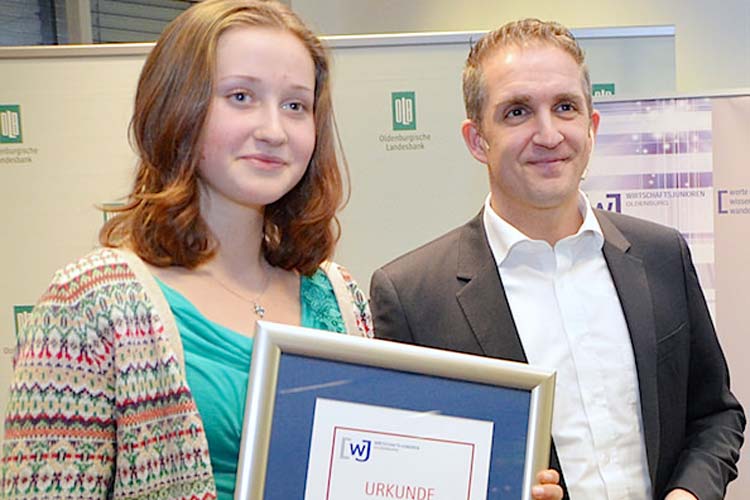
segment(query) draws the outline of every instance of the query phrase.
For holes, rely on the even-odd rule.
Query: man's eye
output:
[[[506,115],[506,117],[511,118],[524,116],[525,114],[525,110],[521,108],[512,108]]]

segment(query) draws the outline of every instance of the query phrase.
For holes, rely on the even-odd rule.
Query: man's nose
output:
[[[533,137],[534,144],[551,149],[559,145],[562,141],[564,137],[560,130],[559,124],[555,118],[549,113],[545,113],[537,115],[536,122],[537,127]]]

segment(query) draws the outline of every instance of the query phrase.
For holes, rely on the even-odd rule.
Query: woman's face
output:
[[[204,209],[239,207],[258,209],[278,200],[298,183],[307,168],[315,146],[315,125],[313,113],[315,85],[315,67],[309,52],[300,40],[288,32],[276,29],[241,26],[226,30],[218,39],[213,92],[207,117],[199,145],[201,154],[199,172],[208,195]]]

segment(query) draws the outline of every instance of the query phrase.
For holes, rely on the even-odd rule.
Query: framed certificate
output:
[[[420,500],[531,499],[530,492],[536,473],[548,466],[555,373],[518,363],[434,349],[259,321],[254,344],[234,498],[242,500],[346,500],[392,498]]]

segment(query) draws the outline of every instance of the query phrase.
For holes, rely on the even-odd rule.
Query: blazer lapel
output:
[[[484,354],[488,356],[516,361],[527,362],[499,275],[496,265],[487,241],[484,228],[482,211],[464,227],[459,240],[457,278],[467,283],[455,295],[474,335]]]
[[[619,298],[629,331],[633,347],[638,377],[646,448],[650,477],[654,482],[658,462],[659,424],[658,397],[656,370],[656,337],[653,304],[644,265],[641,259],[630,252],[630,243],[603,211],[596,210],[596,214],[604,235],[605,242],[603,252]]]
[[[484,355],[514,361],[523,362],[527,361],[497,268],[486,238],[483,220],[483,210],[465,226],[459,240],[457,278],[467,283],[456,294],[459,304]],[[561,471],[554,442],[551,447],[550,467]],[[563,488],[564,494],[563,500],[569,499],[564,479],[561,474],[560,484]]]

